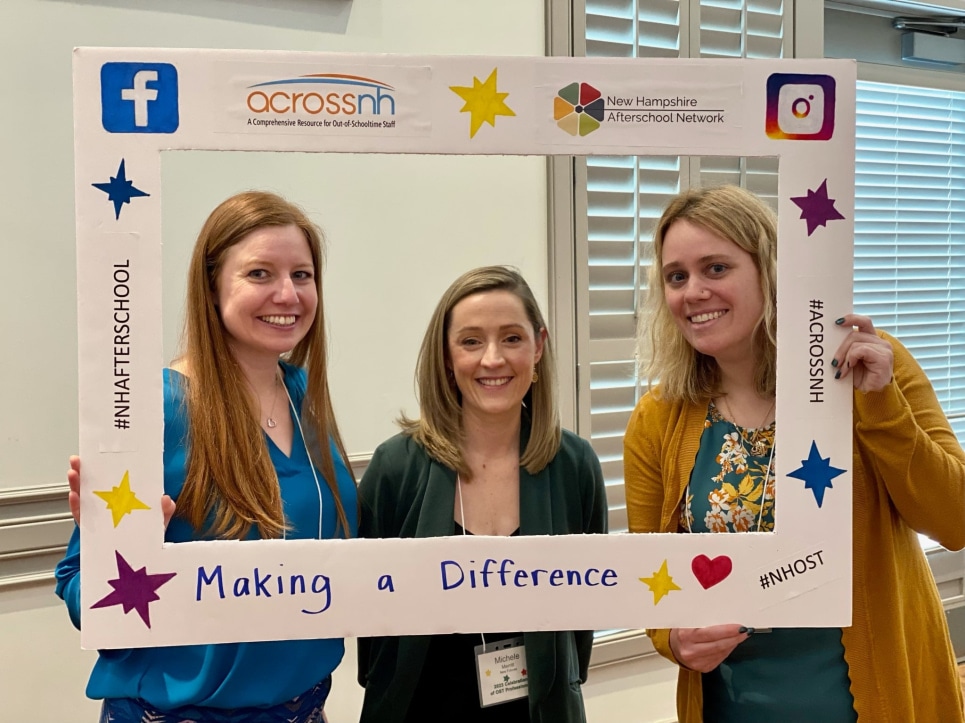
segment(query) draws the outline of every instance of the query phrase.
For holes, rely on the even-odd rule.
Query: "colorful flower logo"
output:
[[[605,104],[600,92],[592,86],[586,83],[578,83],[574,82],[559,90],[558,95],[554,100],[554,118],[560,128],[571,135],[585,136],[599,128],[604,118]]]

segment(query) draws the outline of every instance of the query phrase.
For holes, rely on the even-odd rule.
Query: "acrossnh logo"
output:
[[[833,136],[835,100],[835,78],[821,74],[796,74],[774,73],[767,79],[766,110],[766,132],[769,137],[782,140],[828,140]]]
[[[101,67],[102,126],[110,133],[173,133],[179,126],[178,99],[178,80],[176,67],[167,63],[146,63],[108,62]]]

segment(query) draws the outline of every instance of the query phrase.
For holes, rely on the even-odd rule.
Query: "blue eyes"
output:
[[[268,270],[264,269],[253,269],[247,273],[248,278],[256,280],[266,280],[270,278],[270,274]],[[292,279],[296,281],[304,281],[311,280],[314,276],[313,271],[301,270],[292,273]]]
[[[665,280],[666,283],[673,286],[680,285],[686,282],[688,274],[683,271],[671,271],[666,275]],[[725,263],[714,263],[706,267],[705,275],[709,277],[714,277],[719,276],[727,272],[729,268]]]

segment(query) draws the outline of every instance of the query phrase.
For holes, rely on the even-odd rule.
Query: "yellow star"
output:
[[[487,669],[485,672],[485,674],[487,677],[491,676],[491,670]]]
[[[114,528],[118,526],[123,516],[137,509],[147,510],[151,508],[138,499],[130,489],[129,476],[129,471],[125,471],[119,486],[115,486],[109,491],[94,491],[94,494],[106,501],[106,507],[112,511]]]
[[[494,68],[489,77],[482,84],[474,75],[472,87],[450,86],[451,90],[461,97],[466,102],[459,112],[469,112],[471,116],[470,138],[474,137],[484,121],[495,127],[496,115],[515,116],[514,112],[504,101],[509,92],[498,92],[496,86],[498,69]]]
[[[660,569],[649,578],[639,578],[640,581],[645,583],[653,593],[654,597],[654,605],[658,604],[661,599],[671,591],[682,589],[674,583],[672,578],[667,569],[667,561],[665,558]]]

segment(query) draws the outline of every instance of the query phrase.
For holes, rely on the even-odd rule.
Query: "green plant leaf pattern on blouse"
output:
[[[681,523],[684,529],[694,532],[743,532],[754,531],[771,532],[774,528],[774,489],[777,459],[772,457],[775,434],[775,422],[764,428],[740,428],[722,416],[714,404],[710,402],[690,483],[681,502]]]

